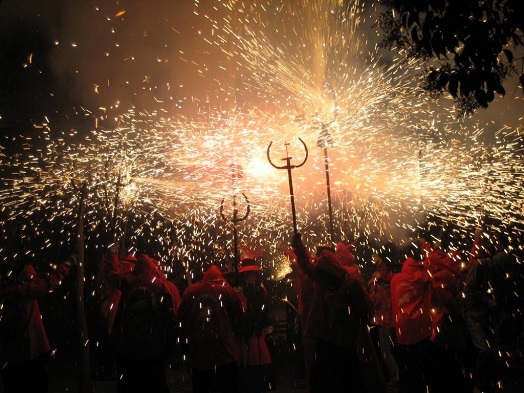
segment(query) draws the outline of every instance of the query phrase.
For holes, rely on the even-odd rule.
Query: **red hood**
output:
[[[404,263],[403,263],[401,271],[404,275],[405,279],[412,281],[427,281],[431,278],[424,269],[423,263],[421,261],[417,261],[411,257],[408,257]]]
[[[355,261],[355,258],[350,251],[350,246],[346,246],[344,243],[340,242],[336,244],[336,250],[335,254],[337,258],[343,265],[348,266],[353,266]]]
[[[316,260],[316,266],[320,269],[332,274],[337,277],[342,278],[348,274],[351,276],[360,275],[359,270],[354,266],[349,266],[342,264],[335,254],[330,251],[324,250]]]
[[[29,265],[26,265],[20,272],[17,277],[17,281],[19,282],[24,281],[29,281],[33,279],[36,274],[36,271],[33,266]]]
[[[165,277],[159,268],[159,263],[154,259],[144,254],[143,254],[138,257],[134,270],[133,268],[133,275],[143,275],[156,277],[160,279],[164,279]]]
[[[460,265],[455,263],[453,259],[446,253],[440,250],[437,250],[430,252],[427,258],[428,262],[428,270],[432,273],[443,270],[444,269],[448,269],[454,273],[457,273]]]
[[[223,284],[227,283],[222,273],[218,267],[214,265],[212,265],[205,274],[203,278],[202,277],[202,282],[206,282],[216,284]]]

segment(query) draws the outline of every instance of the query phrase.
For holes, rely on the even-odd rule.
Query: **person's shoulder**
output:
[[[390,285],[394,285],[395,284],[402,279],[402,272],[397,272],[392,274],[390,282]]]
[[[191,295],[200,287],[200,283],[195,283],[191,284],[184,290],[183,295],[186,296]]]

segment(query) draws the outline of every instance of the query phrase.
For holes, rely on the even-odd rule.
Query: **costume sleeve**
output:
[[[3,291],[0,297],[7,296],[23,296],[33,298],[39,297],[48,293],[58,286],[65,277],[69,274],[71,267],[69,263],[62,263],[54,270],[42,275],[35,276],[32,280],[24,281],[23,282],[11,285]]]
[[[373,309],[370,297],[365,287],[361,281],[357,278],[349,275],[342,285],[341,290],[345,291],[350,306],[353,311],[355,311],[363,323],[367,323],[372,317]]]
[[[118,288],[120,285],[123,278],[119,271],[119,259],[117,254],[113,254],[103,259],[102,263],[104,264],[104,268],[105,276],[107,280],[113,287]]]
[[[295,253],[297,256],[297,263],[302,272],[306,274],[308,277],[314,281],[319,281],[320,277],[318,272],[315,266],[311,262],[311,256],[303,245],[295,245],[294,248]]]

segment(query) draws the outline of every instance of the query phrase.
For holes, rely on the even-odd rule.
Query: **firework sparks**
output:
[[[123,232],[125,211],[133,212],[127,244],[148,236],[161,246],[166,257],[183,257],[197,270],[205,262],[202,256],[210,249],[217,258],[227,258],[231,251],[230,229],[217,212],[223,199],[227,207],[234,195],[247,194],[252,208],[250,216],[238,229],[243,248],[265,248],[267,258],[282,253],[277,244],[291,235],[289,199],[285,174],[272,169],[264,155],[270,140],[276,149],[300,137],[310,148],[310,158],[305,166],[293,173],[299,230],[316,244],[327,242],[327,212],[322,151],[313,149],[323,124],[328,124],[334,144],[329,153],[335,225],[339,239],[348,240],[362,234],[392,238],[413,229],[427,212],[447,222],[477,224],[486,214],[503,222],[520,222],[524,203],[521,196],[523,168],[514,136],[518,131],[506,127],[497,131],[495,141],[482,140],[485,124],[466,125],[456,120],[451,112],[426,98],[414,95],[414,76],[400,59],[384,59],[367,39],[372,21],[373,7],[331,0],[311,0],[293,3],[269,0],[260,2],[197,2],[184,14],[189,22],[189,38],[172,26],[168,29],[179,38],[196,43],[194,52],[185,47],[172,51],[178,64],[190,64],[208,91],[202,95],[185,96],[172,92],[177,85],[181,92],[194,88],[192,79],[156,83],[158,75],[140,75],[141,84],[125,81],[135,95],[148,97],[155,107],[125,109],[110,91],[120,80],[94,83],[97,95],[111,96],[113,104],[97,111],[85,110],[86,115],[94,119],[94,129],[87,135],[52,137],[49,126],[44,124],[38,140],[22,138],[16,142],[23,152],[13,156],[1,155],[4,186],[0,195],[6,222],[25,218],[29,225],[40,228],[48,221],[60,222],[66,231],[73,227],[77,199],[72,184],[88,180],[91,200],[88,216],[95,242],[117,206],[116,231]],[[118,32],[136,12],[130,9],[113,11],[107,19],[114,44],[107,55],[113,57],[126,48]],[[155,55],[158,65],[170,63],[164,49]],[[127,63],[140,56],[127,50],[122,60]],[[183,110],[196,106],[197,110],[189,115]],[[233,182],[232,169],[239,170]]]

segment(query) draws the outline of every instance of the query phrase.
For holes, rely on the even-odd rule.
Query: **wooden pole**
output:
[[[76,276],[76,312],[78,328],[79,348],[79,393],[90,393],[94,392],[94,387],[91,380],[90,363],[89,342],[88,329],[85,310],[85,301],[84,296],[85,278],[84,227],[85,201],[87,192],[87,184],[85,181],[82,186],[79,208],[79,212],[77,225],[76,250],[77,255]]]

